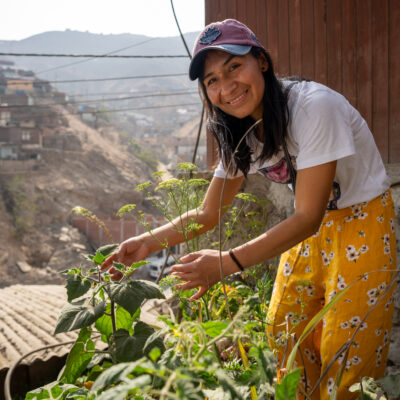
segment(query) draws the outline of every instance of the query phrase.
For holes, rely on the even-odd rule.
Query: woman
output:
[[[322,327],[309,336],[301,346],[297,364],[304,366],[303,384],[308,393],[337,352],[357,329],[358,333],[348,356],[338,398],[352,399],[347,387],[363,376],[381,377],[384,373],[389,341],[393,308],[392,293],[392,272],[396,267],[393,205],[389,190],[389,181],[371,133],[358,112],[339,94],[315,82],[277,80],[269,55],[249,28],[237,21],[231,19],[208,25],[196,40],[189,72],[191,80],[197,79],[207,108],[209,127],[218,141],[221,159],[208,190],[200,213],[190,212],[183,222],[195,218],[203,227],[200,234],[210,229],[218,222],[218,212],[224,179],[228,177],[223,193],[222,206],[230,205],[246,176],[256,172],[276,181],[293,184],[295,191],[295,209],[294,214],[255,239],[222,254],[222,265],[225,276],[282,254],[269,311],[270,322],[269,337],[271,346],[276,349],[278,367],[285,365],[287,328],[292,334],[288,341],[296,340],[310,319],[338,293],[355,280],[360,279],[346,294],[339,304],[325,316]],[[200,288],[191,299],[198,299],[215,283],[220,280],[219,255],[216,250],[203,250],[182,257],[183,264],[172,266],[173,273],[183,281],[181,289]],[[123,242],[116,253],[105,262],[104,268],[110,267],[114,260],[128,265],[161,248],[147,233]],[[311,398],[328,399],[334,380],[344,360],[341,353]],[[172,246],[184,240],[171,223],[154,230],[153,235]],[[377,307],[365,322],[361,320],[372,307]],[[112,271],[117,279],[119,271]]]

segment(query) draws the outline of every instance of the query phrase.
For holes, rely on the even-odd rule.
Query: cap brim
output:
[[[251,45],[246,45],[224,44],[220,44],[218,45],[212,45],[205,47],[197,52],[195,56],[191,61],[189,68],[189,76],[191,80],[197,79],[201,74],[202,64],[205,57],[206,52],[210,50],[219,50],[224,51],[230,54],[237,55],[241,55],[239,56],[245,55],[249,53],[252,47]]]

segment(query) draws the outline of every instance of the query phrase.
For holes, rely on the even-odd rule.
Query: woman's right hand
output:
[[[132,263],[144,260],[151,252],[150,248],[146,241],[143,237],[138,236],[126,240],[120,244],[116,252],[110,256],[102,263],[101,270],[105,270],[110,268],[108,272],[111,274],[111,279],[114,281],[120,280],[123,276],[122,272],[112,267],[113,263],[116,262],[121,263],[128,267],[131,266]]]

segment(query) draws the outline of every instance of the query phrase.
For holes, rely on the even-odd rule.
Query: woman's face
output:
[[[251,115],[256,121],[262,117],[262,102],[265,86],[265,82],[262,72],[267,70],[268,66],[266,59],[263,55],[256,59],[251,53],[243,56],[235,56],[220,50],[209,50],[204,63],[204,73],[202,78],[208,97],[212,103],[226,113],[240,119]]]

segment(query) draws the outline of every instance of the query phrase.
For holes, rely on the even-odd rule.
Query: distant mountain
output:
[[[67,30],[41,33],[19,41],[0,41],[0,52],[32,53],[103,54],[114,52],[120,49],[127,48],[114,54],[120,55],[184,55],[186,52],[180,36],[163,38],[152,38],[147,36],[130,34],[107,35]],[[16,65],[33,70],[39,77],[52,81],[72,79],[88,79],[110,77],[178,73],[187,73],[189,58],[147,59],[95,59],[83,62],[86,59],[76,58],[30,57],[2,57],[0,58],[14,61]],[[56,86],[61,90],[71,93],[98,91],[118,91],[127,89],[127,81],[106,81],[81,84],[60,84]],[[177,78],[159,79],[149,82],[141,80],[129,80],[129,88],[138,90],[156,84],[167,89],[174,89],[194,87],[187,77],[179,77]],[[198,32],[184,34],[185,38],[191,50]],[[73,64],[53,71],[43,72],[67,64]]]

